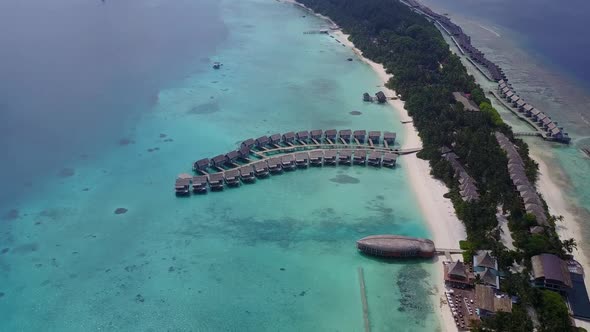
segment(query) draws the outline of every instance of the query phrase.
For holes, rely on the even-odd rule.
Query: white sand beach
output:
[[[430,174],[430,167],[428,161],[420,159],[414,153],[401,157],[398,161],[407,175],[420,208],[436,246],[442,248],[458,248],[460,240],[466,239],[465,227],[456,215],[451,200],[442,196],[449,191],[443,182],[436,179]],[[435,258],[437,274],[432,276],[434,287],[432,297],[433,304],[440,318],[442,331],[458,331],[444,295],[443,264],[444,257]],[[357,55],[359,59],[369,65],[383,82],[383,91],[389,97],[397,96],[396,92],[384,86],[392,75],[387,73],[383,65],[374,62],[364,57],[359,49],[348,39],[348,35],[339,30],[329,32],[339,41],[347,47],[351,48]],[[422,146],[422,142],[412,122],[405,124],[404,134],[401,140],[402,148],[413,148]],[[389,98],[388,103],[398,112],[402,121],[411,120],[402,100]],[[283,0],[283,2],[292,3],[305,8],[315,15],[324,19],[336,26],[334,22],[328,17],[315,13],[308,8],[292,0]],[[460,255],[456,255],[453,259],[461,259]]]
[[[436,246],[442,248],[458,248],[460,240],[466,239],[465,227],[456,215],[451,201],[442,196],[449,191],[443,182],[434,178],[430,173],[430,167],[428,161],[420,159],[413,153],[400,158],[402,166],[407,174],[421,210],[429,228]],[[457,328],[444,294],[443,263],[444,257],[440,256],[435,259],[438,274],[433,275],[435,287],[433,291],[432,300],[441,322],[441,330],[446,331],[456,331]],[[332,33],[339,41],[348,47],[352,48],[359,58],[370,66],[380,78],[385,85],[392,75],[388,74],[383,66],[362,56],[362,52],[349,41],[348,36],[339,30]],[[402,148],[422,147],[422,142],[415,127],[412,123],[407,122],[402,140]],[[402,100],[395,100],[389,99],[389,103],[400,115],[402,121],[411,120]],[[396,92],[383,86],[384,92],[388,97],[397,96]],[[453,259],[462,259],[461,255],[453,255]]]
[[[564,217],[563,221],[557,223],[557,231],[561,240],[574,238],[579,248],[573,252],[575,258],[582,266],[586,272],[590,270],[590,262],[582,249],[586,244],[584,240],[580,225],[581,221],[569,210],[569,204],[561,191],[563,187],[559,182],[557,177],[553,176],[547,164],[543,159],[549,157],[545,155],[549,152],[531,148],[530,151],[531,155],[539,165],[539,179],[537,183],[537,189],[542,195],[548,205],[550,214]],[[575,319],[576,326],[590,329],[590,322]],[[586,288],[589,289],[590,283],[587,277],[585,280]]]

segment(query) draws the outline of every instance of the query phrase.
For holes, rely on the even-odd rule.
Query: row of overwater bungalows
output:
[[[396,166],[397,153],[360,149],[345,149],[341,150],[333,149],[324,150],[319,149],[309,151],[290,153],[264,159],[215,173],[199,175],[188,177],[182,175],[177,178],[175,188],[176,194],[180,196],[189,195],[191,191],[195,193],[207,193],[207,186],[212,190],[221,190],[226,186],[239,186],[241,182],[246,183],[253,183],[256,178],[264,178],[272,174],[277,174],[282,172],[310,166],[349,165],[368,165],[378,167],[382,166],[390,168]]]
[[[520,98],[510,84],[504,80],[500,80],[498,87],[499,94],[513,107],[518,110],[518,112],[530,118],[541,128],[546,131],[547,135],[557,141],[568,143],[571,140],[568,134],[555,122],[546,114],[540,111],[530,104],[525,102],[524,99]]]
[[[293,132],[268,136],[262,136],[256,139],[248,139],[242,142],[239,149],[211,158],[213,159],[206,158],[196,161],[193,165],[193,170],[197,172],[201,171],[205,172],[212,168],[216,171],[222,171],[226,168],[233,168],[239,166],[239,162],[250,162],[253,151],[263,152],[284,147],[288,147],[314,145],[325,144],[331,145],[342,144],[349,144],[353,143],[358,145],[367,144],[372,147],[380,145],[382,141],[384,146],[389,147],[395,143],[396,133],[375,131],[357,130],[353,131],[348,129],[338,131],[334,129],[324,131],[320,130]]]
[[[353,131],[349,129],[339,130],[331,129],[325,130],[299,131],[260,137],[256,139],[247,139],[241,143],[239,149],[211,158],[201,159],[193,163],[193,170],[199,175],[189,178],[185,175],[179,176],[176,182],[176,194],[181,195],[187,195],[191,192],[200,193],[206,192],[208,187],[213,190],[219,190],[226,186],[236,186],[243,182],[247,183],[254,182],[256,177],[262,177],[299,167],[330,165],[364,165],[394,167],[396,163],[397,153],[376,151],[365,148],[379,147],[382,143],[385,148],[395,144],[396,133],[375,131],[357,130]],[[308,149],[308,151],[284,154],[279,154],[292,147],[296,147]],[[263,152],[271,155],[263,157],[259,154]],[[318,149],[313,149],[316,144]],[[271,154],[276,153],[276,157]]]
[[[547,225],[547,217],[540,199],[534,186],[530,182],[526,175],[523,161],[514,144],[503,134],[496,131],[495,136],[500,146],[506,153],[508,160],[508,169],[510,177],[520,195],[525,207],[526,212],[535,216],[538,224],[545,226]]]
[[[492,80],[497,81],[506,79],[506,76],[501,68],[496,64],[485,57],[485,54],[471,44],[471,38],[463,32],[462,28],[456,24],[452,22],[450,18],[444,15],[439,14],[433,11],[428,7],[423,5],[416,1],[412,0],[406,0],[407,4],[414,9],[419,11],[432,19],[437,23],[452,37],[462,53],[470,57],[473,61],[486,68],[490,74]]]

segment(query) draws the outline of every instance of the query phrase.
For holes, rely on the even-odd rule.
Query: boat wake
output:
[[[501,35],[492,29],[487,27],[480,24],[478,24],[478,26],[487,31],[492,33],[493,34],[498,37],[501,37]]]

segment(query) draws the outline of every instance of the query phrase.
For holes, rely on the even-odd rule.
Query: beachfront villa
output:
[[[443,154],[443,158],[449,162],[454,171],[454,175],[459,183],[459,192],[463,201],[470,202],[479,200],[479,194],[477,191],[476,183],[474,179],[469,175],[463,165],[459,162],[458,157],[454,152],[449,152],[451,151],[449,148],[445,147],[445,149],[440,152],[446,151]]]
[[[495,135],[500,146],[506,154],[508,159],[508,169],[511,180],[519,193],[524,205],[526,212],[535,216],[536,220],[539,225],[547,225],[548,223],[547,216],[535,188],[528,179],[524,167],[524,163],[513,143],[503,134],[497,131]]]

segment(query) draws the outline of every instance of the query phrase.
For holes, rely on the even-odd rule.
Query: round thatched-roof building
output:
[[[397,257],[401,258],[406,257],[420,257],[429,258],[434,256],[435,252],[435,247],[434,242],[428,239],[409,237],[397,235],[376,235],[363,238],[357,241],[357,248],[361,251],[366,254],[384,257]]]

